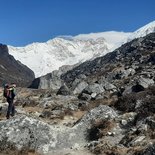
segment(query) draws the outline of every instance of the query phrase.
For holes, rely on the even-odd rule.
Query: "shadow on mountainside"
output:
[[[15,83],[19,86],[27,86],[32,82],[34,78],[34,74],[32,70],[31,70],[26,66],[24,65],[20,62],[14,59],[15,58],[11,55],[9,55],[8,47],[5,45],[0,44],[0,82],[1,84],[10,83]]]

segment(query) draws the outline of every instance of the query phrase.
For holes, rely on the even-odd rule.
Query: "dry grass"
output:
[[[38,113],[42,112],[43,109],[39,107],[35,106],[36,107],[25,107],[23,108],[26,112],[31,113],[40,112]]]
[[[29,151],[27,155],[42,155],[34,151]]]
[[[86,111],[81,111],[79,110],[73,113],[73,117],[78,118],[76,119],[80,119],[88,112]]]
[[[7,151],[8,150],[2,151],[1,150],[0,155],[42,155],[38,153],[34,151],[29,150],[31,151],[26,150],[24,151],[10,150]]]
[[[105,120],[96,120],[92,125],[90,129],[88,129],[88,134],[87,138],[89,141],[96,140],[100,139],[106,135],[107,135],[107,133],[109,130],[110,132],[112,128],[114,128],[116,124],[115,123],[115,122],[111,120],[112,121],[107,120],[109,121]]]
[[[129,149],[130,148],[122,147],[113,146],[109,143],[111,142],[106,141],[102,141],[93,148],[91,148],[91,152],[92,152],[97,155],[126,155],[128,153]]]
[[[0,121],[5,120],[6,120],[6,117],[1,115],[0,116]]]
[[[88,111],[94,108],[99,106],[100,105],[105,105],[112,106],[117,102],[118,98],[117,96],[111,96],[113,97],[108,96],[108,98],[99,99],[93,100],[91,100],[89,104],[87,105],[89,106],[85,106],[79,109],[83,111]]]
[[[93,154],[102,155],[124,155],[129,154],[138,155],[142,153],[148,146],[142,146],[144,147],[139,146],[131,147],[123,147],[115,146],[111,146],[109,142],[104,141],[100,141],[102,142],[98,144],[93,148],[92,147],[91,152],[95,153]]]

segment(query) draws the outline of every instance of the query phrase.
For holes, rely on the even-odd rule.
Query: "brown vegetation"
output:
[[[100,120],[96,120],[92,125],[90,129],[88,129],[88,134],[87,138],[89,141],[96,140],[100,139],[101,138],[107,134],[107,132],[111,130],[115,125],[114,121]]]

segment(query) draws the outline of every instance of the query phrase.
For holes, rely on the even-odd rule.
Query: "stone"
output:
[[[146,137],[144,136],[139,136],[137,137],[129,143],[133,146],[139,145],[138,144],[143,141]]]
[[[149,144],[148,147],[140,152],[139,155],[155,155],[155,144]]]
[[[79,123],[76,125],[75,126],[79,128],[81,129],[79,130],[87,130],[89,126],[90,127],[92,123],[93,122],[97,119],[102,120],[107,120],[114,119],[117,115],[117,114],[113,109],[108,106],[104,105],[101,105],[93,109],[83,116],[81,120],[77,122]]]
[[[89,127],[90,127],[94,120],[99,119],[111,119],[116,117],[117,115],[115,111],[111,108],[107,106],[103,105],[93,109],[82,117],[72,128],[70,127],[54,125],[48,125],[48,124],[33,118],[25,116],[26,115],[18,115],[13,118],[6,121],[0,121],[0,150],[3,150],[9,146],[7,145],[11,145],[13,146],[19,150],[23,150],[25,148],[32,150],[36,150],[36,152],[37,152],[44,155],[51,151],[57,150],[61,150],[70,148],[74,148],[78,145],[80,148],[84,147],[87,143],[87,134],[86,134]]]
[[[76,87],[73,92],[73,94],[80,94],[83,90],[84,89],[88,86],[88,83],[84,81],[83,81],[79,83]]]
[[[71,93],[68,87],[64,84],[65,85],[61,86],[57,93],[57,95],[62,95],[66,96],[71,94]]]
[[[81,94],[77,97],[82,100],[89,101],[90,101],[92,97],[91,96],[91,95],[84,93]]]
[[[97,84],[93,83],[95,84],[91,84],[86,87],[82,92],[83,93],[91,95],[93,93],[100,94],[104,92],[105,91],[103,87],[101,86],[103,85]]]
[[[105,90],[113,90],[117,88],[112,84],[108,82],[103,83],[105,84],[101,84],[104,86]]]
[[[51,126],[46,123],[44,123],[35,119],[27,117],[28,116],[16,116],[12,119],[10,119],[6,121],[1,121],[0,124],[0,141],[1,145],[0,146],[0,150],[6,149],[8,145],[12,145],[13,146],[19,150],[21,150],[25,148],[32,150],[32,149],[41,154],[45,154],[51,151],[74,147],[77,143],[80,146],[86,143],[84,139],[84,134],[79,132],[76,128],[72,129],[72,128],[65,127]]]
[[[125,120],[121,120],[121,124],[124,125],[126,125],[128,122]]]
[[[151,129],[155,129],[155,118],[150,116],[151,117],[147,117],[146,121],[148,125],[149,125]]]
[[[92,99],[95,99],[97,95],[97,93],[92,93],[91,96]]]
[[[147,87],[154,84],[154,80],[152,79],[140,77],[137,81],[139,85],[143,86],[145,88],[149,88]]]

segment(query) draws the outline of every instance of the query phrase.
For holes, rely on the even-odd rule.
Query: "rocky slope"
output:
[[[62,79],[64,80],[66,84],[73,92],[74,93],[76,93],[78,89],[91,89],[87,87],[89,86],[87,85],[94,85],[100,89],[100,91],[110,90],[112,89],[113,91],[122,92],[123,89],[125,94],[126,93],[130,91],[131,86],[140,84],[144,88],[148,87],[149,84],[154,84],[155,75],[154,66],[155,39],[155,33],[151,33],[153,34],[150,34],[145,37],[136,39],[130,42],[123,45],[119,48],[115,50],[115,51],[104,56],[96,59],[92,61],[88,61],[76,67],[72,70],[68,71],[66,74],[62,75]],[[88,90],[85,91],[89,92]]]
[[[125,39],[121,41],[123,42],[120,42],[122,35],[121,37],[115,32],[107,32],[99,33],[84,35],[79,35],[75,37],[75,38],[83,40],[87,40],[91,38],[98,38],[98,37],[103,35],[106,39],[109,42],[107,43],[113,44],[111,50],[114,49],[115,49],[121,45],[126,42],[128,42],[134,39],[135,38],[137,38],[145,36],[150,33],[155,31],[155,22],[152,22],[139,29],[133,33],[128,36],[128,38],[123,38]],[[39,88],[46,89],[50,88],[54,89],[58,89],[58,87],[62,82],[60,76],[65,73],[69,70],[71,70],[76,66],[78,66],[78,64],[74,65],[66,65],[59,68],[59,70],[56,70],[52,72],[54,73],[50,73],[44,76],[38,77],[40,78],[35,79],[30,87],[35,88]],[[105,52],[98,54],[101,56],[106,54],[106,52]],[[95,49],[97,53],[98,53],[98,49]],[[116,41],[116,38],[118,38],[118,41]],[[113,38],[111,37],[112,35],[113,37]],[[110,52],[109,49],[108,52]],[[89,60],[88,58],[87,60]],[[94,58],[95,60],[95,57]]]
[[[128,41],[130,41],[136,38],[138,38],[146,36],[147,34],[155,32],[155,21],[152,22],[144,26],[137,30],[128,37]]]
[[[8,51],[8,47],[5,45],[0,44],[0,80],[1,86],[5,83],[15,83],[19,86],[27,86],[31,83],[34,78],[34,74],[32,70],[31,70],[27,67],[18,61],[16,61],[12,55],[9,55]]]

